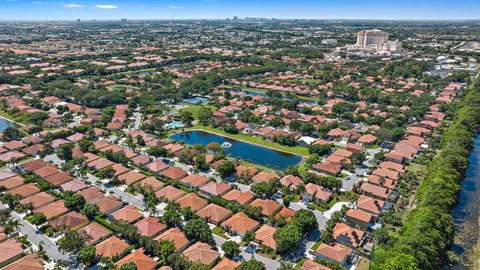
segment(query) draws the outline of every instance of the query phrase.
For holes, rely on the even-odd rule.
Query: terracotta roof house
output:
[[[55,149],[61,148],[60,147],[61,145],[70,143],[70,142],[64,139],[58,138],[60,139],[56,139],[51,142],[51,146]]]
[[[14,173],[9,169],[3,168],[5,169],[0,169],[0,180],[4,180],[6,179],[14,176],[18,174]]]
[[[211,223],[217,225],[217,226],[228,218],[232,215],[231,211],[225,208],[212,203],[200,210],[195,213],[199,216],[203,218],[209,223]]]
[[[396,171],[383,168],[378,168],[373,171],[372,174],[375,175],[382,177],[389,178],[393,180],[398,180],[399,176],[399,173]]]
[[[163,231],[167,228],[167,226],[160,222],[160,219],[156,217],[147,217],[143,219],[134,224],[138,229],[139,233],[143,236],[152,237],[154,237]]]
[[[129,169],[124,166],[120,164],[114,164],[110,167],[114,170],[114,176],[118,176],[127,172],[131,170]]]
[[[300,184],[303,184],[303,180],[298,177],[293,175],[287,175],[280,179],[280,182],[282,185],[291,189],[297,189]]]
[[[76,133],[72,135],[67,137],[66,139],[69,141],[74,142],[79,142],[82,138],[86,136],[86,135],[82,133],[76,132]]]
[[[58,168],[52,165],[49,165],[38,169],[32,172],[36,175],[42,178],[48,177],[48,176],[52,175],[57,174],[60,172]]]
[[[327,162],[323,162],[325,163],[318,163],[313,166],[312,169],[318,172],[323,173],[330,175],[336,176],[337,175],[341,172],[343,166],[337,163]]]
[[[87,244],[95,244],[100,241],[104,239],[112,233],[106,228],[97,223],[93,222],[84,227],[79,230],[79,232],[84,233],[86,233],[89,237],[86,241]]]
[[[138,155],[131,159],[131,160],[134,164],[139,166],[147,164],[152,160],[146,155]]]
[[[123,148],[118,145],[114,144],[110,145],[109,145],[98,150],[101,152],[105,153],[111,151],[113,153],[121,153],[125,150]]]
[[[41,144],[35,144],[33,145],[32,145],[22,149],[22,153],[23,152],[28,155],[33,156],[38,155],[44,148],[45,147]]]
[[[132,223],[142,218],[143,218],[143,214],[133,205],[127,205],[127,206],[118,210],[110,215],[108,217],[114,220],[122,220],[128,223]]]
[[[240,165],[236,167],[236,173],[237,177],[248,180],[252,178],[258,171],[254,166],[247,167],[243,165]]]
[[[3,270],[43,270],[44,268],[44,263],[42,259],[35,253],[31,253],[17,260],[2,268],[0,269]]]
[[[245,191],[245,192],[234,189],[222,196],[223,199],[237,203],[239,205],[243,205],[252,201],[256,197],[249,191]]]
[[[13,140],[8,142],[3,145],[3,148],[5,148],[9,150],[16,150],[27,146],[26,144],[20,141]]]
[[[340,244],[336,243],[332,245],[328,245],[324,243],[322,243],[315,251],[316,257],[322,259],[330,260],[338,263],[345,266],[345,265],[349,264],[351,260],[354,253],[353,249]]]
[[[389,190],[395,189],[396,187],[398,182],[389,178],[383,177],[381,177],[377,175],[369,175],[367,179],[369,183],[375,184],[375,185],[387,188]]]
[[[118,177],[119,180],[127,184],[128,185],[134,184],[147,177],[143,174],[135,171],[130,171],[128,172],[123,174],[119,176]]]
[[[69,191],[76,192],[88,187],[85,183],[85,182],[79,179],[74,179],[74,180],[67,182],[61,185],[60,188],[61,191]]]
[[[242,212],[238,212],[221,224],[221,225],[223,229],[231,234],[245,235],[244,234],[249,231],[252,232],[256,230],[260,223],[250,218],[245,214]]]
[[[170,240],[174,242],[176,248],[176,252],[178,252],[184,249],[188,246],[190,242],[189,241],[185,236],[183,232],[179,229],[179,228],[175,227],[169,229],[158,236],[155,240],[163,239],[164,240]]]
[[[16,194],[20,195],[24,197],[30,196],[41,191],[40,190],[34,183],[29,183],[17,187],[10,190],[8,190],[8,193],[12,195],[16,195]]]
[[[174,201],[185,195],[185,192],[172,186],[173,185],[169,185],[155,192],[156,197],[161,200],[164,201]]]
[[[161,175],[168,178],[172,180],[179,180],[187,176],[187,172],[180,168],[175,166],[171,167],[170,167],[160,172]]]
[[[381,163],[380,162],[379,167],[382,168],[392,170],[393,170],[399,173],[403,173],[406,171],[406,167],[404,165],[396,163],[390,161],[386,161]]]
[[[240,262],[237,262],[224,257],[221,261],[212,268],[212,270],[235,270],[240,264]]]
[[[43,167],[47,166],[47,165],[43,160],[39,159],[35,159],[30,161],[29,161],[21,165],[22,169],[28,172],[32,172]]]
[[[385,202],[381,200],[371,197],[364,195],[360,195],[360,196],[356,203],[358,209],[361,209],[374,215],[379,215],[383,209]]]
[[[333,196],[333,192],[327,190],[321,186],[313,183],[307,183],[309,184],[305,185],[305,189],[302,193],[302,199],[307,202],[315,201],[328,202],[331,198]]]
[[[88,163],[89,163],[95,160],[100,159],[100,157],[94,154],[90,153],[85,153],[84,152],[83,157],[85,157],[85,162]]]
[[[252,177],[252,181],[255,183],[269,182],[275,179],[280,179],[280,177],[278,174],[274,173],[270,173],[263,171]]]
[[[177,203],[179,203],[181,208],[183,208],[188,206],[189,207],[195,212],[201,209],[206,206],[207,206],[208,202],[204,199],[199,197],[196,193],[192,192],[176,200]]]
[[[383,200],[388,199],[390,195],[391,191],[384,187],[381,187],[373,184],[367,183],[363,183],[361,187],[361,189],[362,193],[368,196]]]
[[[358,247],[363,244],[362,243],[365,235],[365,232],[361,230],[353,228],[343,223],[337,223],[333,229],[332,231],[333,237],[337,242],[354,248]]]
[[[58,200],[43,206],[33,211],[37,213],[41,213],[48,219],[46,220],[50,220],[64,214],[68,212],[68,208],[64,206],[64,204],[62,200]]]
[[[99,189],[95,187],[89,187],[87,188],[82,190],[78,192],[77,193],[83,196],[85,199],[87,203],[92,203],[101,198],[104,196],[104,193]]]
[[[157,161],[154,161],[145,165],[144,167],[148,170],[155,173],[158,173],[165,169],[166,169],[170,166],[164,162],[160,160],[155,160]]]
[[[163,187],[164,187],[165,184],[157,179],[156,177],[152,176],[145,178],[136,183],[135,185],[140,185],[142,186],[151,188],[154,191],[156,191]]]
[[[115,236],[112,236],[101,242],[95,246],[97,256],[107,257],[111,258],[122,253],[123,251],[129,247],[129,245],[122,240]]]
[[[33,207],[36,209],[45,205],[55,200],[52,196],[45,192],[40,192],[20,200],[20,204],[25,205],[29,203],[32,203]]]
[[[183,145],[175,143],[176,144],[168,144],[164,146],[163,147],[168,151],[174,154],[179,152],[184,149],[186,148]]]
[[[210,197],[219,197],[225,194],[229,191],[230,191],[232,187],[228,184],[223,182],[219,183],[212,181],[199,188],[201,193]]]
[[[205,243],[201,242],[197,242],[191,246],[181,253],[184,255],[191,261],[201,263],[210,267],[214,265],[216,261],[220,258],[220,253],[214,250],[213,250],[211,246]]]
[[[179,180],[181,183],[191,188],[198,188],[204,185],[209,182],[208,178],[205,176],[201,176],[193,174],[191,174]]]
[[[100,159],[96,159],[88,163],[87,162],[87,166],[96,171],[99,171],[106,168],[111,166],[115,164],[111,161],[105,158],[98,158]]]
[[[65,226],[70,229],[73,230],[77,230],[82,227],[83,227],[88,224],[88,218],[74,211],[72,211],[49,222],[49,223],[52,227],[56,227]]]
[[[95,149],[99,150],[108,146],[110,146],[110,144],[106,141],[101,140],[93,142],[93,147],[94,145]]]
[[[284,217],[287,222],[291,220],[291,219],[295,214],[296,212],[297,211],[292,209],[284,207],[276,214],[275,218],[278,219],[281,217]]]
[[[369,229],[371,224],[375,223],[375,216],[365,211],[357,209],[349,209],[345,216],[347,223],[357,226],[365,230]]]
[[[299,270],[331,270],[331,268],[327,267],[316,262],[312,260],[308,259],[306,260],[305,260],[303,264],[300,268]]]
[[[116,262],[115,267],[119,268],[123,265],[128,263],[132,263],[136,265],[137,269],[146,270],[150,270],[154,269],[157,264],[157,262],[148,256],[144,254],[142,250],[141,249],[137,249],[123,258]]]
[[[0,243],[0,267],[2,267],[21,258],[23,256],[24,252],[22,244],[17,240],[12,238],[7,240]]]
[[[99,207],[99,211],[103,213],[104,214],[108,215],[118,210],[124,206],[123,202],[117,198],[118,197],[111,195],[109,195],[96,200],[95,204]]]
[[[56,187],[60,187],[59,186],[72,180],[73,178],[71,175],[65,172],[61,172],[56,174],[54,174],[43,178],[52,185]]]
[[[15,175],[15,176],[10,177],[0,181],[0,187],[4,187],[7,190],[9,190],[20,186],[24,184],[24,179],[23,177],[19,175]]]
[[[268,199],[263,199],[257,198],[257,199],[253,201],[250,205],[257,207],[261,207],[262,209],[262,214],[266,216],[269,216],[280,210],[282,207],[282,205],[281,205],[276,201]]]
[[[273,236],[276,231],[276,229],[275,228],[265,224],[266,225],[261,226],[255,233],[255,241],[262,245],[267,247],[273,250],[276,250],[276,242]]]
[[[0,161],[4,162],[8,162],[14,160],[21,159],[25,157],[25,154],[22,153],[17,151],[11,151],[4,153],[0,155]]]

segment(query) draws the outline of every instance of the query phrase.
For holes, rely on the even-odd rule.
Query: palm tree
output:
[[[7,224],[7,226],[12,228],[14,229],[16,234],[18,234],[19,227],[23,225],[17,220],[15,219],[10,219]]]

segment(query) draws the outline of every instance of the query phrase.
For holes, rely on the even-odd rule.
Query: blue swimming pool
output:
[[[173,140],[183,141],[190,145],[199,144],[206,145],[212,142],[215,142],[221,145],[222,143],[227,142],[232,146],[228,148],[224,148],[226,154],[234,158],[238,157],[242,159],[259,165],[281,170],[285,169],[292,165],[297,165],[302,161],[302,157],[300,156],[275,150],[265,147],[233,139],[227,138],[223,136],[202,131],[188,131],[184,132],[176,133],[169,138]]]
[[[14,123],[10,121],[3,118],[0,118],[0,132],[2,132],[8,127],[14,127],[15,125]]]

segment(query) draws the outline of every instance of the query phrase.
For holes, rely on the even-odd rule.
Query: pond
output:
[[[244,160],[263,166],[275,169],[283,170],[292,165],[296,165],[302,161],[302,157],[300,156],[275,150],[265,147],[229,138],[211,133],[202,131],[188,131],[184,132],[176,133],[169,138],[173,140],[183,141],[190,145],[198,144],[207,145],[212,142],[215,142],[221,145],[226,142],[231,144],[229,148],[224,148],[226,154],[234,158],[238,157]]]
[[[453,209],[453,216],[455,227],[455,234],[453,250],[459,258],[459,262],[451,268],[455,270],[460,270],[475,269],[474,261],[478,259],[478,254],[480,231],[480,196],[479,192],[480,182],[480,136],[478,136],[475,141],[474,149],[471,154],[469,160],[469,166],[465,178],[461,183],[461,191],[459,197],[457,206]]]
[[[0,118],[0,132],[2,132],[8,127],[14,127],[15,125],[14,123],[6,119],[2,118]]]

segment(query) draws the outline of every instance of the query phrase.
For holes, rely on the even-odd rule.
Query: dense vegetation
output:
[[[474,138],[480,127],[480,83],[478,79],[460,104],[461,106],[455,114],[454,121],[450,128],[445,132],[441,145],[441,153],[434,158],[429,166],[427,174],[420,186],[417,195],[416,209],[412,211],[402,227],[383,241],[377,241],[372,269],[376,270],[401,269],[440,269],[443,265],[451,263],[450,248],[453,242],[454,232],[454,226],[451,211],[455,205],[460,186],[459,184],[463,179],[468,166],[468,156],[473,147]]]

